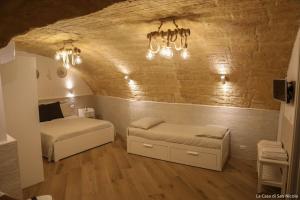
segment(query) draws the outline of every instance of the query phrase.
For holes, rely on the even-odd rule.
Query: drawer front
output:
[[[172,147],[170,150],[170,157],[171,161],[179,163],[206,168],[211,169],[215,169],[217,166],[217,157],[215,154],[211,154],[209,153],[185,149],[181,149]]]
[[[131,148],[131,152],[134,153],[145,156],[159,159],[168,160],[169,160],[169,148],[166,146],[154,144],[150,142],[142,142],[132,141],[130,142]]]

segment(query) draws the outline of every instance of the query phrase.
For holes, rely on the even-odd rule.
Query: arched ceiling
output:
[[[280,104],[272,99],[272,80],[285,77],[293,44],[299,24],[300,14],[300,1],[296,0],[162,0],[102,1],[98,0],[64,1],[20,1],[16,4],[8,3],[0,8],[0,44],[4,46],[12,37],[16,44],[18,49],[46,56],[53,57],[56,50],[60,48],[65,40],[73,40],[75,45],[82,50],[83,64],[76,67],[84,79],[96,94],[107,95],[140,100],[146,100],[246,107],[255,108],[278,109]],[[190,59],[186,61],[181,60],[177,53],[171,61],[158,57],[151,61],[146,60],[145,56],[148,42],[146,36],[148,32],[157,30],[159,23],[159,19],[174,17],[179,26],[192,29],[189,41]],[[220,81],[220,75],[222,71],[220,63],[225,63],[225,70],[227,74],[227,82],[224,86]],[[162,29],[172,28],[172,24],[167,22]],[[132,81],[124,80],[126,73]]]

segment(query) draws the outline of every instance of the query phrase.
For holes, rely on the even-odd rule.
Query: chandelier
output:
[[[155,55],[158,54],[162,57],[169,59],[173,57],[174,53],[174,49],[180,52],[180,54],[181,58],[185,60],[189,58],[190,54],[187,48],[188,47],[187,40],[189,35],[190,37],[190,29],[179,28],[179,27],[176,23],[174,18],[173,20],[173,24],[175,25],[175,29],[171,30],[171,29],[166,30],[166,31],[161,30],[162,27],[164,22],[162,21],[157,31],[154,31],[147,34],[147,37],[149,41],[147,55],[146,53],[146,57],[149,61],[150,60],[154,59]]]
[[[68,69],[72,66],[74,66],[82,63],[82,60],[80,56],[81,51],[80,49],[76,47],[71,43],[71,47],[67,48],[66,48],[64,43],[64,46],[62,48],[57,51],[56,52],[55,56],[55,60],[62,60],[63,64],[63,66],[67,69]]]

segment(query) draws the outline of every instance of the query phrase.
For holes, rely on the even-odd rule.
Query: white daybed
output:
[[[140,121],[148,122],[152,119],[147,119],[143,119],[132,123],[127,132],[127,152],[153,158],[189,165],[199,167],[220,171],[221,171],[229,155],[230,139],[230,131],[226,128],[214,125],[202,126],[180,125],[161,122],[160,123],[149,123],[145,126],[139,126],[141,125]],[[159,120],[155,121],[159,122]]]
[[[74,116],[63,118],[42,122],[40,124],[42,147],[43,156],[47,157],[49,161],[54,160],[55,162],[59,160],[67,157],[81,152],[95,147],[107,143],[114,141],[114,137],[115,133],[113,124],[107,121]]]

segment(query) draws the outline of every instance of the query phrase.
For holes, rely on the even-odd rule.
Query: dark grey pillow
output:
[[[61,110],[60,103],[58,102],[54,102],[56,103],[44,104],[39,105],[39,114],[40,122],[48,121],[59,118],[63,118],[63,114]]]

